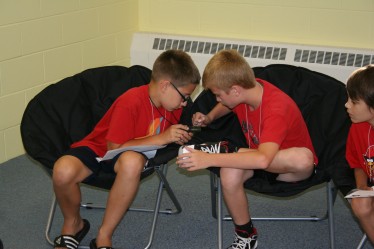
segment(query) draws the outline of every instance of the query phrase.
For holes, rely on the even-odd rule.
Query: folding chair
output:
[[[75,141],[79,140],[89,133],[105,113],[117,97],[130,88],[146,84],[150,82],[151,71],[147,68],[140,66],[133,66],[128,68],[119,66],[109,66],[105,67],[95,68],[86,70],[71,77],[66,78],[45,88],[30,101],[23,115],[21,126],[21,134],[25,150],[29,156],[40,163],[51,176],[54,163],[69,147]],[[150,162],[155,167],[146,174],[142,173],[142,179],[156,172],[159,179],[158,191],[153,209],[133,208],[129,210],[153,213],[153,219],[148,243],[145,248],[150,248],[155,232],[158,213],[173,214],[181,212],[181,207],[166,179],[167,161],[173,158],[157,153],[156,158]],[[109,190],[114,182],[115,175],[100,171],[94,182],[90,182],[88,185],[104,190]],[[56,198],[53,196],[45,234],[47,242],[53,246],[50,234],[56,207]],[[163,189],[168,195],[176,208],[160,210]],[[105,208],[105,206],[87,203],[80,206],[88,209],[97,208]]]
[[[252,220],[282,220],[305,221],[316,221],[328,219],[329,223],[330,243],[331,248],[335,248],[334,235],[333,204],[337,194],[333,181],[333,171],[337,168],[346,167],[345,154],[345,142],[348,132],[350,121],[346,113],[344,105],[347,99],[346,91],[344,84],[328,76],[300,67],[288,65],[278,64],[254,68],[255,76],[268,81],[288,94],[297,104],[300,109],[308,127],[316,153],[319,159],[319,163],[316,168],[316,174],[310,179],[294,183],[278,182],[272,185],[262,175],[256,175],[244,183],[245,188],[260,193],[267,195],[281,197],[293,196],[306,190],[315,185],[326,184],[327,207],[326,216],[316,218],[313,214],[302,217],[253,217]],[[226,140],[239,146],[247,146],[239,123],[235,116],[229,113],[230,117],[224,117],[211,124],[207,130],[198,134],[194,138],[196,143],[202,142]],[[228,216],[224,217],[222,213],[222,198],[219,174],[219,169],[210,167],[211,175],[212,215],[218,219],[217,227],[218,233],[218,248],[222,248],[222,221],[232,219]],[[205,91],[193,102],[192,113],[199,111],[206,114],[216,104],[214,96],[209,91]],[[255,210],[250,211],[254,214]]]

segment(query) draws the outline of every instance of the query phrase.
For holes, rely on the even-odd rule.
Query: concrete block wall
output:
[[[19,130],[19,125],[25,106],[31,98],[47,85],[91,67],[115,64],[130,66],[130,47],[133,32],[139,31],[240,39],[247,39],[315,45],[369,49],[374,50],[374,0],[285,0],[281,1],[277,0],[0,0],[0,163],[24,153]]]
[[[133,32],[138,30],[138,0],[133,0],[0,0],[0,138],[0,163],[24,153],[20,132],[20,123],[24,109],[31,98],[47,85],[88,68],[113,64],[126,66],[130,65],[130,53],[129,49]]]
[[[368,0],[281,0],[162,0],[139,0],[140,4],[139,26],[142,31],[224,38],[246,39],[273,42],[282,42],[300,44],[369,49],[374,49],[374,0]]]

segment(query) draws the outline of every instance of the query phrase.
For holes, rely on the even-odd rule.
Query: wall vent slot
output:
[[[296,49],[294,57],[294,62],[315,63],[329,65],[349,66],[360,67],[373,63],[374,55],[365,54],[343,53],[335,51],[313,51],[306,49]]]
[[[158,38],[154,38],[152,49],[157,50],[179,49],[189,53],[206,54],[214,54],[223,49],[232,49],[236,50],[245,57],[250,58],[254,58],[270,60],[285,60],[287,52],[287,48],[270,47],[262,46],[253,46],[241,44],[226,43],[222,43],[199,41],[191,41],[172,39],[167,39],[156,37]]]

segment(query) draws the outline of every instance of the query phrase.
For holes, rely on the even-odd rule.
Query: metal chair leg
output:
[[[333,210],[334,206],[334,203],[337,195],[337,191],[332,180],[330,180],[327,184],[327,212],[329,228],[330,243],[330,247],[331,249],[335,249],[335,231],[334,214]]]
[[[221,249],[223,248],[223,229],[222,225],[223,217],[222,204],[223,206],[222,194],[221,183],[219,178],[217,176],[216,182],[217,186],[217,190],[218,194],[217,198],[218,204],[217,202],[218,211],[217,215],[218,215],[217,221],[217,225],[218,235],[217,233],[218,241],[218,248]]]
[[[154,237],[158,215],[160,212],[160,207],[162,196],[162,194],[164,189],[164,187],[177,210],[174,211],[170,210],[171,211],[167,213],[169,214],[173,214],[180,213],[182,209],[171,188],[170,187],[165,175],[166,175],[167,170],[167,166],[163,165],[159,168],[161,169],[156,169],[156,173],[158,174],[160,180],[159,185],[156,202],[154,210],[153,220],[152,223],[150,235],[148,243],[145,248],[146,249],[150,248]]]
[[[160,180],[163,184],[164,189],[165,189],[173,203],[176,209],[174,210],[167,209],[170,211],[166,213],[169,214],[176,214],[181,212],[182,210],[181,206],[174,193],[171,187],[170,186],[168,181],[166,177],[167,169],[168,169],[167,165],[162,165],[158,171],[156,168],[156,173],[157,173],[160,179]],[[165,213],[167,212],[160,211],[160,212]]]
[[[367,240],[367,236],[368,235],[364,234],[358,246],[357,245],[357,249],[362,249],[365,244]]]
[[[48,217],[47,226],[46,225],[45,235],[46,239],[49,244],[53,245],[53,241],[50,238],[50,232],[52,225],[56,208],[57,203],[56,198],[57,197],[53,194],[51,206]]]
[[[218,202],[217,201],[217,194],[218,190],[217,189],[218,187],[217,180],[219,180],[219,177],[218,177],[213,173],[211,171],[210,176],[210,182],[211,196],[212,214],[213,218],[217,218],[217,206],[216,206]]]

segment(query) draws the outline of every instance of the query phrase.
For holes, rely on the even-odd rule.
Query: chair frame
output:
[[[333,207],[337,194],[337,190],[332,180],[326,183],[326,188],[327,208],[325,216],[319,217],[313,215],[301,217],[252,217],[251,220],[268,221],[320,221],[328,219],[329,230],[330,246],[331,249],[335,249],[335,232]],[[217,175],[210,171],[211,196],[212,212],[212,216],[217,219],[217,228],[218,248],[221,249],[223,248],[223,230],[222,221],[229,221],[233,219],[228,215],[223,216],[223,199],[220,179]]]
[[[364,246],[367,240],[367,236],[368,235],[364,234],[360,241],[358,247],[357,245],[357,249],[362,249]]]
[[[54,161],[59,158],[72,142],[77,141],[86,136],[107,111],[115,100],[124,92],[131,88],[140,86],[149,83],[151,75],[151,70],[143,66],[138,65],[134,65],[130,67],[116,66],[106,66],[87,69],[75,75],[68,77],[48,86],[39,93],[28,103],[22,118],[21,125],[21,131],[22,139],[26,152],[35,160],[45,167],[48,174],[52,175]],[[148,209],[144,208],[134,208],[130,207],[128,211],[150,212],[154,214],[148,243],[145,248],[150,248],[152,243],[156,227],[157,220],[159,213],[170,214],[175,214],[180,213],[182,209],[166,178],[168,159],[160,155],[159,163],[154,162],[150,165],[155,165],[154,170],[158,176],[159,180],[157,197],[155,195],[155,206]],[[40,117],[48,116],[53,112],[55,120],[52,121],[61,124],[60,130],[49,129],[45,136],[55,151],[49,150],[40,144],[34,145],[34,139],[41,141],[38,133],[42,128],[38,123],[45,124],[45,122],[40,122]],[[74,100],[78,99],[84,102],[82,105],[78,105],[80,111],[90,114],[84,117],[79,121],[87,125],[72,126],[70,123],[73,119],[70,111],[68,118],[65,114],[66,109],[64,96],[72,92],[72,103],[67,103],[69,108],[74,108],[75,103]],[[53,241],[50,237],[50,233],[53,222],[55,216],[57,203],[55,194],[53,196],[45,232],[45,237],[48,243],[53,245]],[[114,179],[108,175],[96,182],[81,185],[97,187],[104,190],[110,189],[110,181]],[[174,207],[171,209],[160,210],[163,190],[165,190],[173,203]],[[88,209],[106,209],[105,205],[97,205],[90,203],[81,203],[80,207]],[[59,96],[56,107],[52,103],[57,99],[51,99],[50,94]],[[64,132],[64,139],[60,139],[56,134],[61,134]],[[43,110],[35,115],[34,110]],[[65,119],[69,124],[63,126]],[[44,108],[44,106],[53,107],[52,109]],[[48,119],[53,124],[49,124],[53,127],[54,123]],[[72,123],[77,124],[76,119]],[[76,113],[77,117],[82,115]]]
[[[179,214],[182,210],[181,206],[174,193],[170,186],[166,176],[168,166],[167,164],[163,164],[159,166],[155,166],[155,171],[159,179],[159,183],[158,188],[156,201],[153,209],[139,208],[129,208],[128,212],[129,211],[133,211],[153,213],[153,219],[149,238],[148,243],[144,248],[147,249],[151,247],[153,240],[155,232],[158,216],[160,214]],[[51,206],[48,217],[45,233],[45,237],[48,243],[53,246],[53,241],[50,237],[50,232],[53,222],[55,214],[57,203],[55,195],[53,195]],[[166,190],[167,193],[174,205],[174,208],[167,208],[160,211],[160,207],[162,199],[163,190]],[[105,206],[101,205],[95,205],[91,203],[87,203],[85,204],[81,204],[81,208],[92,209],[105,209]],[[79,246],[79,248],[90,248],[87,246]]]

